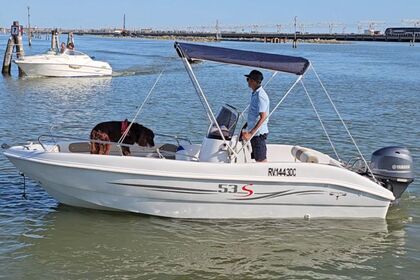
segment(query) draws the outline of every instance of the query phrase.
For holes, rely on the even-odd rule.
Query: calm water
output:
[[[60,205],[31,180],[27,181],[27,200],[22,198],[22,178],[1,153],[0,158],[0,277],[14,279],[66,278],[149,279],[261,279],[265,278],[304,279],[413,279],[419,276],[420,252],[420,180],[413,183],[399,205],[391,209],[386,220],[308,220],[197,221],[167,219],[147,216],[86,210]],[[97,122],[108,120],[121,120],[132,117],[161,71],[165,69],[152,98],[138,121],[158,132],[188,136],[194,141],[200,141],[208,125],[200,104],[181,62],[176,59],[173,42],[106,38],[76,37],[76,47],[99,60],[109,61],[116,73],[112,78],[78,78],[64,79],[42,78],[17,78],[16,70],[11,78],[0,77],[0,143],[14,144],[34,140],[54,125],[59,133],[86,137]],[[416,178],[420,177],[420,45],[411,48],[406,44],[361,43],[337,45],[300,45],[296,51],[284,44],[230,43],[220,45],[238,48],[304,56],[311,59],[367,158],[374,150],[387,145],[405,145],[411,150],[416,164]],[[301,88],[296,88],[271,119],[269,141],[305,145],[332,154],[327,140]],[[240,109],[247,105],[249,94],[243,75],[250,69],[210,63],[200,63],[193,67],[215,111],[226,101]],[[307,75],[305,82],[343,160],[357,155],[311,73]],[[293,76],[278,74],[266,88],[274,105],[293,81]],[[49,40],[34,40],[32,49],[25,47],[28,54],[40,53],[49,47]],[[7,37],[0,37],[0,53],[3,57]],[[266,80],[271,73],[264,72]]]

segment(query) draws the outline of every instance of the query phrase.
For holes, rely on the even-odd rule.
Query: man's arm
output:
[[[256,133],[261,126],[263,124],[267,117],[267,112],[260,112],[259,115],[260,117],[254,128],[253,128],[248,132],[243,132],[242,134],[242,138],[246,141],[248,141],[254,133]]]

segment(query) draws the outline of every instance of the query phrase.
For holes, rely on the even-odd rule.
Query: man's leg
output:
[[[265,135],[257,135],[259,136],[255,136],[251,139],[252,153],[252,158],[256,160],[256,162],[267,162],[267,156],[266,137]]]

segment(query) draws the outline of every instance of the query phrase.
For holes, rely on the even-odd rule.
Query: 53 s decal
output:
[[[218,192],[221,193],[232,193],[243,194],[244,196],[245,197],[253,195],[254,192],[252,188],[253,186],[253,184],[249,184],[241,186],[240,186],[236,184],[219,184],[218,187]]]

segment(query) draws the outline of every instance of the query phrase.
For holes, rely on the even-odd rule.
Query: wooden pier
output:
[[[218,34],[216,33],[209,33],[205,32],[201,33],[197,32],[161,32],[158,31],[154,32],[132,32],[130,35],[134,37],[179,37],[191,37],[214,38],[219,37],[219,40],[252,41],[259,41],[269,43],[282,43],[286,41],[291,41],[295,40],[302,41],[311,41],[318,40],[325,41],[329,40],[342,41],[360,41],[393,42],[409,42],[413,40],[413,36],[390,36],[382,34],[380,35],[356,34],[334,34],[312,33],[299,34],[291,33],[233,33],[235,32]]]
[[[341,33],[293,33],[263,32],[227,32],[229,31],[208,32],[173,30],[174,31],[162,30],[144,29],[131,31],[127,30],[124,32],[117,32],[113,29],[58,29],[58,33],[65,34],[72,33],[75,35],[92,35],[103,36],[126,37],[157,38],[208,38],[209,40],[248,41],[257,41],[271,43],[279,43],[296,40],[301,41],[309,41],[318,40],[325,41],[329,40],[344,41],[360,41],[393,42],[408,42],[413,41],[413,35],[397,35],[375,34]],[[31,34],[51,34],[51,28],[31,28]]]

